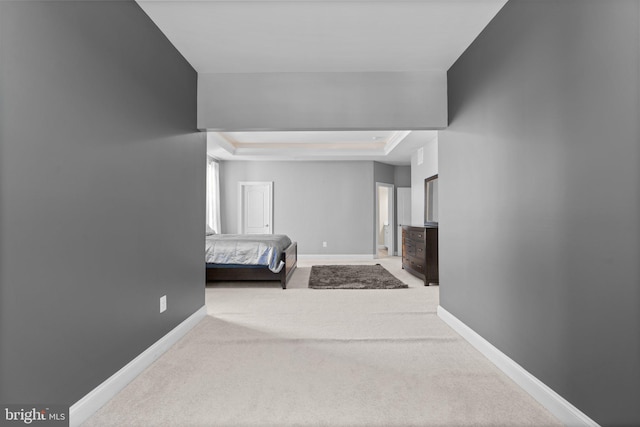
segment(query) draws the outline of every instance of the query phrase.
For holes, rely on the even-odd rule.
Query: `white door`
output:
[[[239,234],[272,234],[273,230],[272,223],[272,208],[273,182],[239,182],[240,207],[239,210],[240,215],[239,222],[240,227]]]
[[[411,221],[411,188],[407,187],[399,187],[397,190],[397,216],[398,220],[397,247],[398,256],[402,257],[402,225],[410,225]]]

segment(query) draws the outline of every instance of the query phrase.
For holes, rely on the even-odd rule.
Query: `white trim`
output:
[[[412,131],[396,131],[388,141],[384,148],[384,154],[385,156],[395,149],[397,145],[409,135]]]
[[[222,134],[215,132],[207,132],[207,146],[208,150],[222,149],[227,153],[232,154],[232,155],[236,153],[237,147],[231,142],[225,138]]]
[[[375,139],[370,142],[365,139],[358,142],[352,141],[350,136],[342,141],[334,138],[329,141],[304,142],[307,137],[301,136],[302,140],[288,140],[284,142],[273,138],[256,142],[243,142],[243,137],[236,137],[232,134],[237,131],[209,128],[205,130],[207,134],[207,150],[210,156],[223,160],[236,160],[240,159],[251,160],[330,160],[379,159],[383,161],[389,156],[402,157],[397,151],[405,139],[410,135],[412,131],[392,131],[388,137],[380,140]],[[265,129],[253,129],[259,133],[279,132],[283,130]],[[303,132],[317,132],[321,133],[327,131],[319,129],[307,129]],[[354,129],[332,129],[332,131],[353,131]],[[375,129],[356,129],[360,131],[375,131]],[[384,129],[377,129],[381,131],[389,131]]]
[[[85,421],[118,393],[171,347],[204,318],[207,314],[206,305],[197,311],[161,338],[130,362],[70,407],[69,420],[71,427],[78,426]]]
[[[566,426],[575,427],[581,426],[598,427],[599,425],[562,397],[498,349],[441,306],[438,306],[437,311],[438,316],[493,363],[517,384],[533,397]]]
[[[374,260],[374,254],[302,254],[304,255],[298,254],[296,258],[300,260],[315,259],[323,259],[329,260],[333,259],[338,260],[350,259],[357,260]]]

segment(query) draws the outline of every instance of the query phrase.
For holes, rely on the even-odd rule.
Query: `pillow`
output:
[[[206,225],[206,235],[214,235],[216,234],[215,230],[214,230],[208,225]]]

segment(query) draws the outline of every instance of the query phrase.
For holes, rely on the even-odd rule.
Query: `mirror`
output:
[[[438,176],[437,174],[433,176],[425,179],[424,190],[424,219],[425,225],[437,225],[438,221]]]

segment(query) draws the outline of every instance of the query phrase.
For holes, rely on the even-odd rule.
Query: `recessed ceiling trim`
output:
[[[237,148],[234,143],[227,138],[223,133],[215,132],[207,132],[207,145],[210,146],[218,147],[222,149],[232,155],[236,154]]]
[[[342,157],[346,156],[355,157],[368,157],[372,156],[377,157],[384,157],[384,153],[383,149],[376,149],[364,151],[355,149],[349,150],[316,150],[289,148],[277,148],[268,150],[252,148],[242,148],[237,150],[235,157],[241,158],[243,156],[261,156],[267,158],[271,156],[294,156],[300,158],[307,158],[311,159],[321,157]]]
[[[207,132],[207,138],[209,155],[219,158],[241,158],[247,156],[262,156],[266,158],[286,156],[305,157],[311,158],[319,156],[330,157],[378,157],[382,159],[390,153],[409,135],[411,131],[369,131],[363,131],[287,132]]]
[[[406,165],[410,163],[411,155],[420,147],[436,138],[438,133],[434,131],[387,131],[379,134],[384,136],[384,145],[370,136],[375,135],[379,132],[372,132],[367,135],[369,142],[365,144],[354,144],[348,147],[343,146],[338,149],[327,149],[331,146],[327,144],[313,144],[313,139],[318,140],[322,132],[310,136],[311,143],[292,143],[279,145],[265,149],[262,143],[236,147],[227,139],[215,132],[207,132],[207,146],[208,155],[219,160],[230,161],[338,161],[346,160],[353,161],[363,160],[368,161],[378,161],[389,164]],[[297,137],[290,137],[283,140],[297,139]],[[340,135],[334,135],[337,139]]]
[[[354,132],[326,131],[324,132],[211,132],[212,142],[224,149],[231,154],[239,154],[241,150],[251,149],[257,152],[269,152],[270,150],[281,149],[301,151],[330,151],[343,152],[347,151],[364,152],[379,151],[384,154],[389,154],[411,131],[366,131]]]
[[[392,136],[387,143],[384,148],[384,154],[386,155],[390,153],[401,141],[411,133],[411,131],[396,131]]]
[[[252,149],[256,151],[262,151],[266,152],[277,149],[293,150],[297,150],[302,152],[307,151],[347,151],[351,150],[356,151],[367,151],[376,150],[382,152],[386,151],[385,150],[386,143],[240,143],[236,145],[236,151],[247,149]]]

